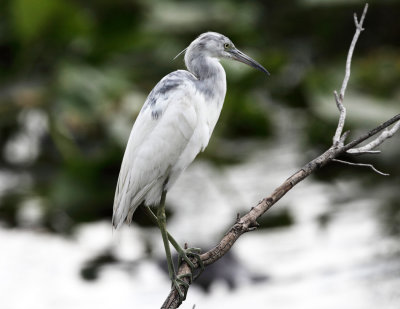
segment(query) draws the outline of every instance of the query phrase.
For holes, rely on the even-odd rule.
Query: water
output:
[[[241,237],[232,250],[244,270],[236,279],[238,287],[232,291],[224,281],[213,282],[210,295],[195,286],[191,287],[187,300],[180,308],[218,308],[222,305],[227,308],[321,308],[397,309],[400,305],[400,250],[397,239],[384,233],[377,216],[380,200],[357,193],[361,190],[357,182],[337,180],[329,184],[323,184],[307,178],[272,208],[271,212],[278,212],[285,208],[292,214],[295,223],[291,226],[252,232]],[[155,258],[165,256],[158,230],[134,227],[124,227],[120,233],[113,234],[109,222],[81,225],[71,239],[37,231],[0,229],[1,254],[0,259],[0,307],[7,309],[28,308],[37,309],[58,308],[159,308],[167,295],[170,285],[167,275],[156,265]],[[167,198],[169,207],[180,210],[168,223],[170,232],[182,243],[206,247],[213,246],[234,221],[237,213],[243,213],[269,193],[300,166],[299,151],[289,139],[279,145],[259,145],[258,151],[252,153],[244,163],[226,167],[216,167],[204,161],[197,161],[183,174]],[[122,263],[109,264],[101,269],[98,280],[85,281],[79,276],[84,263],[105,250],[113,250]],[[249,279],[248,273],[264,275],[267,279],[256,284]],[[155,245],[153,258],[148,258],[146,243]],[[338,197],[342,197],[346,202],[338,203]]]

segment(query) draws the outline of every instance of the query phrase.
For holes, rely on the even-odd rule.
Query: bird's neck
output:
[[[198,84],[200,91],[202,91],[206,98],[218,103],[218,105],[222,105],[225,97],[226,91],[226,77],[225,72],[223,68],[218,59],[206,56],[197,56],[199,57],[191,58],[187,59],[186,64],[187,67],[190,72],[195,75],[198,80]]]

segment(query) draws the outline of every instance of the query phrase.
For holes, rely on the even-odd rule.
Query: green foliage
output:
[[[17,38],[25,44],[30,44],[41,37],[47,37],[56,40],[70,40],[85,34],[90,30],[91,24],[89,16],[71,1],[61,0],[15,0],[11,2],[10,11],[10,15],[12,18],[12,22]]]
[[[260,104],[255,103],[256,100],[254,96],[244,96],[237,93],[233,89],[227,96],[226,101],[230,103],[224,108],[224,112],[220,119],[221,123],[220,127],[223,129],[219,131],[224,137],[232,139],[233,138],[264,138],[271,134],[272,129],[269,117],[264,108],[261,107]]]
[[[399,98],[400,88],[399,79],[400,81],[400,54],[398,51],[382,48],[373,51],[364,58],[355,62],[356,69],[355,71],[354,78],[358,83],[361,91],[368,91],[372,94],[380,98],[390,98],[395,97]]]
[[[243,50],[265,66],[272,74],[268,78],[241,65],[227,64],[228,92],[224,108],[212,142],[203,157],[217,161],[221,164],[239,160],[229,155],[229,150],[214,141],[227,141],[231,143],[244,138],[264,140],[273,137],[277,122],[274,106],[302,110],[301,114],[307,124],[305,148],[328,146],[335,124],[313,109],[315,94],[331,96],[333,90],[338,88],[341,81],[346,53],[354,28],[351,13],[361,9],[359,3],[306,1],[189,1],[97,0],[81,1],[59,0],[8,0],[0,3],[0,148],[0,168],[27,177],[31,180],[10,189],[0,199],[0,219],[12,225],[18,225],[18,211],[23,200],[38,197],[43,201],[44,225],[51,230],[66,232],[76,223],[111,217],[114,190],[126,140],[133,122],[149,91],[167,72],[183,68],[182,58],[172,61],[173,57],[201,32],[212,30],[226,34]],[[355,55],[351,88],[382,98],[398,100],[400,71],[398,36],[400,25],[397,21],[400,6],[398,1],[375,3],[368,14],[367,31],[362,36]],[[21,132],[28,135],[36,130],[26,128],[22,116],[30,111],[41,112],[46,130],[38,139],[38,153],[25,162],[17,162],[6,155],[8,146]]]

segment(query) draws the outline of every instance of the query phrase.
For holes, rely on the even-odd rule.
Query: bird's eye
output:
[[[225,43],[224,46],[225,49],[229,48],[230,44],[229,43]]]

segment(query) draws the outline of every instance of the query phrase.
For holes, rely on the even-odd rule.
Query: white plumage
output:
[[[219,62],[220,57],[236,60],[254,67],[268,74],[267,70],[255,61],[238,50],[228,38],[215,32],[208,32],[201,35],[189,45],[185,53],[185,63],[188,71],[180,70],[171,73],[164,77],[153,89],[146,100],[133,126],[125,152],[118,180],[114,201],[112,222],[114,227],[118,228],[126,221],[131,222],[133,214],[139,205],[152,206],[159,206],[156,217],[149,208],[144,208],[151,217],[156,220],[162,235],[168,263],[168,269],[170,277],[181,298],[186,297],[179,286],[188,284],[176,275],[171,258],[169,242],[173,244],[180,257],[193,269],[194,265],[188,257],[189,254],[196,257],[199,265],[203,265],[196,249],[182,249],[166,230],[165,209],[165,195],[179,176],[189,165],[200,151],[205,150],[220,114],[226,93],[226,78],[224,69]]]
[[[114,204],[114,215],[113,220],[114,226],[118,228],[125,219],[130,222],[134,211],[143,201],[147,205],[156,205],[160,203],[162,189],[168,190],[180,174],[194,159],[198,153],[206,147],[219,116],[226,90],[225,76],[222,66],[218,63],[221,67],[219,74],[223,75],[218,102],[207,101],[204,94],[195,88],[196,77],[192,75],[185,79],[190,73],[186,71],[177,71],[166,76],[159,82],[147,99],[132,129],[124,156],[118,181]],[[157,90],[176,81],[176,86],[157,96],[154,103],[149,103],[154,97]]]
[[[134,212],[141,203],[150,206],[159,204],[163,190],[167,191],[180,175],[194,159],[199,152],[206,148],[221,111],[226,91],[226,81],[225,72],[219,61],[220,57],[237,60],[252,66],[268,74],[262,66],[235,48],[233,43],[226,37],[214,32],[208,32],[199,36],[186,50],[185,61],[188,71],[180,70],[170,73],[161,80],[150,93],[140,112],[132,129],[125,152],[118,180],[113,209],[113,226],[119,228],[125,220],[130,223]]]

